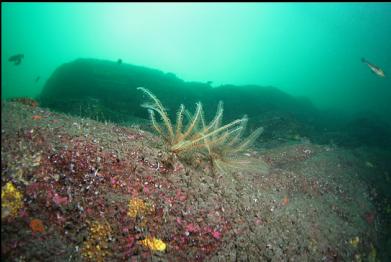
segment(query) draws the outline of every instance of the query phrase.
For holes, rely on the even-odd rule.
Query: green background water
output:
[[[274,86],[292,95],[309,97],[320,109],[340,109],[350,112],[373,111],[388,119],[391,111],[391,3],[349,3],[154,3],[2,3],[2,99],[17,96],[35,96],[39,94],[45,82],[59,65],[80,58],[95,58],[113,60],[120,58],[126,63],[141,65],[175,73],[180,79],[196,81],[213,81],[213,85],[228,84],[253,84]],[[381,78],[375,75],[360,60],[364,57],[384,70],[387,77]],[[25,57],[21,65],[15,66],[7,61],[8,57],[17,53],[23,53]],[[38,83],[34,81],[38,75],[42,78]]]

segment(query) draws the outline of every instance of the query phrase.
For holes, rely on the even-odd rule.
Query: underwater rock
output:
[[[44,87],[39,99],[44,107],[48,107],[55,110],[68,113],[75,115],[88,117],[101,120],[109,120],[115,122],[120,122],[129,121],[132,116],[147,118],[147,115],[140,105],[142,98],[136,88],[140,86],[148,87],[169,103],[171,108],[173,104],[182,102],[185,98],[185,94],[191,96],[189,92],[182,91],[179,87],[183,85],[183,81],[177,78],[158,70],[123,63],[119,67],[117,62],[92,59],[78,59],[72,62],[64,64],[57,68],[48,80]]]
[[[170,112],[182,104],[191,111],[195,108],[198,101],[202,103],[206,121],[212,119],[216,110],[216,106],[220,101],[224,101],[224,123],[230,122],[246,114],[249,118],[248,127],[249,132],[261,126],[264,127],[264,134],[261,139],[264,142],[272,141],[272,147],[276,143],[306,140],[322,144],[335,144],[344,146],[355,147],[363,144],[382,147],[390,145],[390,128],[383,123],[378,117],[369,117],[370,121],[363,120],[358,117],[352,120],[350,116],[320,111],[306,97],[294,97],[274,87],[266,87],[255,85],[238,86],[234,85],[224,85],[212,87],[209,82],[197,82],[185,81],[179,78],[175,74],[145,67],[133,65],[122,62],[119,67],[118,61],[114,61],[91,59],[78,59],[72,62],[64,64],[57,68],[46,83],[38,99],[41,106],[76,116],[86,117],[100,121],[108,121],[128,125],[134,124],[149,128],[148,113],[141,106],[145,99],[142,93],[137,91],[138,87],[146,88],[155,94]],[[171,121],[175,121],[175,114],[170,114]]]
[[[224,121],[232,121],[245,114],[249,114],[249,127],[263,125],[257,121],[255,117],[270,111],[277,111],[284,115],[289,114],[301,121],[307,122],[315,117],[317,110],[309,101],[302,98],[298,99],[285,93],[274,87],[264,87],[253,85],[242,86],[228,85],[213,87],[208,83],[184,81],[172,73],[165,73],[159,70],[123,63],[118,67],[118,62],[93,59],[78,59],[72,62],[64,64],[57,68],[45,85],[39,99],[42,106],[63,112],[79,116],[88,117],[98,120],[109,120],[115,122],[124,122],[131,121],[134,117],[147,119],[149,114],[139,105],[144,101],[143,95],[138,92],[136,88],[141,86],[150,90],[171,110],[178,108],[181,103],[190,108],[195,108],[195,103],[199,101],[203,103],[207,120],[211,118],[216,110],[216,106],[221,99],[224,103]]]

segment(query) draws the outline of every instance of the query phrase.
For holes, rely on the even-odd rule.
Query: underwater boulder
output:
[[[249,117],[249,130],[258,127],[263,124],[259,122],[260,116],[268,112],[273,112],[273,114],[290,115],[285,121],[293,120],[292,124],[286,123],[287,126],[298,125],[297,122],[308,123],[316,117],[317,111],[310,101],[300,98],[296,98],[274,87],[265,87],[254,85],[239,86],[233,85],[224,85],[217,87],[213,87],[207,82],[195,82],[185,81],[179,78],[175,74],[145,67],[105,60],[91,59],[79,59],[64,64],[57,68],[46,83],[38,100],[42,106],[58,111],[78,116],[87,117],[102,121],[107,120],[118,123],[131,122],[136,118],[148,119],[148,113],[140,106],[144,102],[143,94],[137,90],[137,87],[145,87],[156,95],[167,108],[170,117],[175,120],[175,111],[182,103],[192,111],[195,107],[196,102],[202,101],[205,116],[208,120],[213,117],[218,103],[221,99],[224,103],[224,117],[223,122],[229,122],[241,117],[246,113]]]
[[[94,114],[102,114],[103,118],[115,122],[122,122],[133,116],[148,118],[145,112],[140,106],[142,99],[142,94],[135,89],[140,86],[146,87],[152,90],[162,98],[169,106],[174,108],[182,102],[187,97],[191,97],[191,92],[184,91],[184,81],[178,78],[172,73],[167,74],[161,71],[144,67],[104,60],[90,59],[78,59],[72,62],[64,64],[57,68],[48,80],[44,87],[42,92],[39,97],[39,101],[43,107],[47,107],[57,111],[94,118]]]

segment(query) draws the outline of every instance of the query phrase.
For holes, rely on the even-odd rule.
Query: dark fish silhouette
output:
[[[363,58],[360,60],[364,63],[368,65],[368,66],[372,71],[372,72],[381,77],[385,77],[384,71],[380,68],[369,62],[364,58]]]
[[[118,64],[122,64],[122,59],[118,59],[117,62]]]
[[[37,76],[35,80],[35,84],[36,83],[40,80],[40,76]]]
[[[14,65],[19,65],[24,57],[24,54],[15,54],[17,55],[10,56],[8,60],[10,62],[14,62]]]

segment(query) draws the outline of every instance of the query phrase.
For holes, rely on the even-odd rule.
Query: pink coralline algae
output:
[[[221,232],[217,231],[214,231],[213,230],[212,235],[215,239],[220,239],[221,237]]]
[[[196,224],[191,223],[187,225],[185,229],[186,229],[187,232],[191,232],[195,233],[200,231],[200,227]]]
[[[68,200],[68,198],[66,197],[62,197],[56,193],[55,192],[53,199],[54,202],[58,205],[60,205],[67,204]]]

